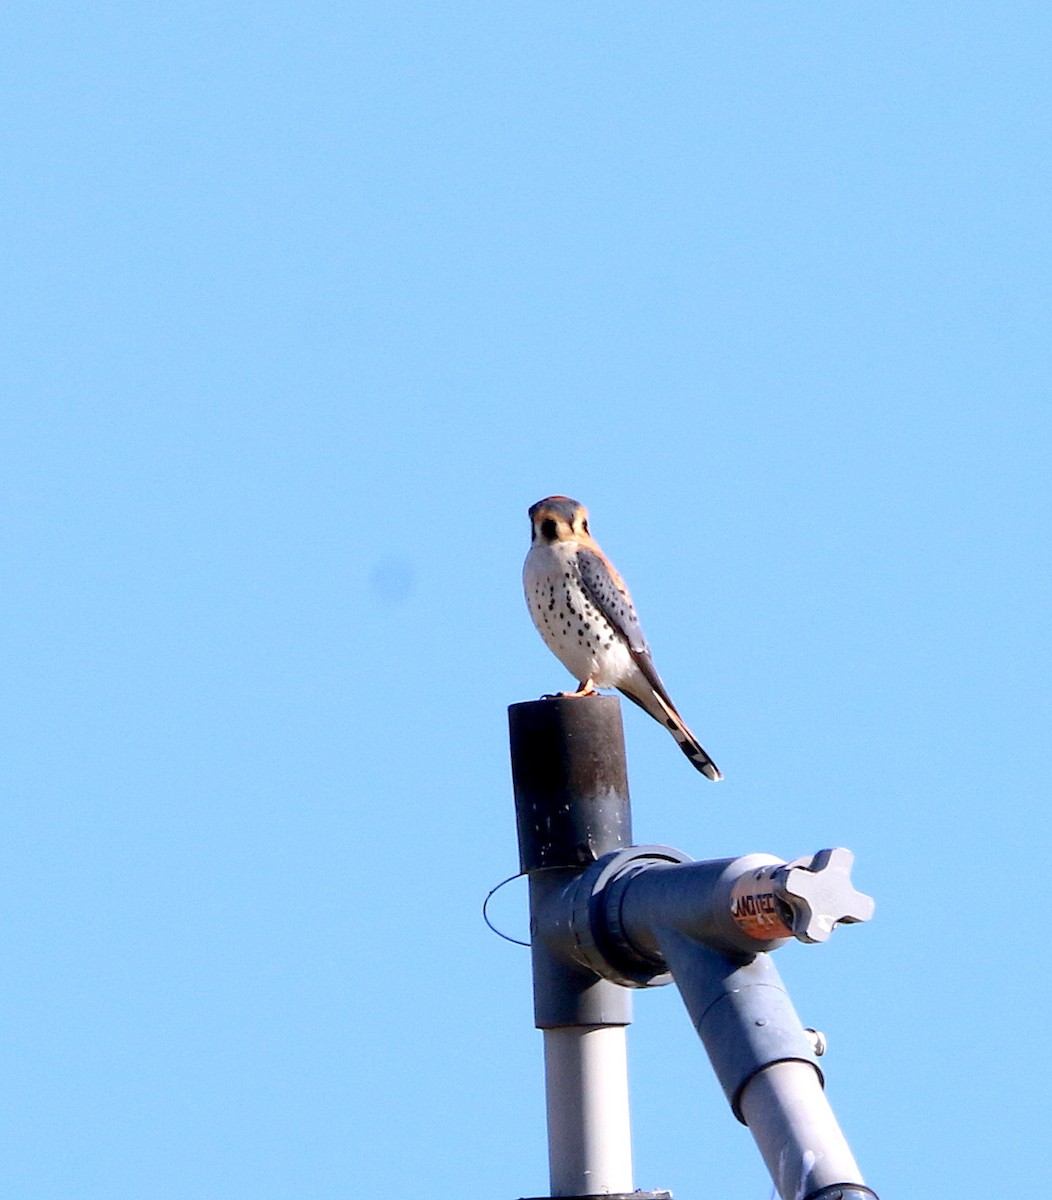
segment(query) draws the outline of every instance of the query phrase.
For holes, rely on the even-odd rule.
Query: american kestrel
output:
[[[721,773],[679,715],[657,673],[629,592],[620,576],[588,531],[588,512],[580,503],[565,496],[550,496],[528,509],[532,525],[532,543],[524,564],[523,579],[527,603],[534,622],[546,644],[578,680],[578,690],[566,696],[587,696],[601,687],[615,687],[668,729],[694,766],[713,782],[722,779]]]

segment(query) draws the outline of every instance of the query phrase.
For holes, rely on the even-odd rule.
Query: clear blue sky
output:
[[[528,954],[490,935],[478,915],[485,892],[517,867],[504,709],[571,682],[530,627],[519,583],[530,502],[563,491],[589,504],[594,532],[630,582],[665,683],[727,776],[713,787],[637,709],[625,713],[637,837],[706,858],[763,849],[790,858],[831,844],[851,847],[876,918],[777,957],[803,1018],[829,1036],[828,1091],[867,1177],[882,1196],[1041,1194],[1050,1176],[1044,860],[1049,838],[1051,9],[1038,3],[64,4],[11,2],[0,19],[3,167],[2,490],[7,751],[3,768],[0,1194],[20,1200],[315,1200],[359,1195],[515,1198],[547,1191],[539,1035],[532,1029]],[[771,1189],[748,1134],[733,1122],[673,988],[638,995],[630,1037],[637,1187],[671,1187],[679,1200],[767,1198]],[[519,884],[495,908],[511,933],[526,927]]]

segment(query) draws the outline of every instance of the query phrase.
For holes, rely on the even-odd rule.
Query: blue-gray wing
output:
[[[577,554],[578,566],[583,584],[600,611],[627,643],[634,660],[644,676],[658,694],[671,706],[671,700],[654,666],[651,654],[629,594],[621,579],[602,556],[581,546]]]
[[[603,557],[584,547],[578,549],[577,560],[582,580],[589,594],[603,615],[625,640],[633,653],[648,653],[648,647],[630,597],[621,580],[617,577]]]

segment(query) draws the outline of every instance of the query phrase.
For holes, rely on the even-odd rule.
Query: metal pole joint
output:
[[[731,956],[747,956],[778,948],[792,937],[809,944],[825,941],[836,926],[870,919],[874,906],[872,899],[855,890],[850,881],[851,852],[840,847],[788,862],[767,854],[752,854],[730,859],[695,862],[682,852],[664,845],[630,846],[608,853],[548,891],[544,906],[535,910],[534,933],[558,959],[628,988],[663,986],[672,980],[661,943],[671,930]]]

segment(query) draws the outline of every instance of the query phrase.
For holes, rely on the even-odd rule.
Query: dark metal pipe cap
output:
[[[619,699],[613,696],[595,696],[545,699],[509,706],[511,757],[518,830],[521,869],[526,872],[548,867],[579,867],[631,844],[631,823],[624,741]]]

